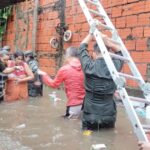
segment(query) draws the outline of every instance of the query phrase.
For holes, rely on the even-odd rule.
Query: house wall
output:
[[[63,63],[63,54],[66,48],[70,46],[79,46],[79,45],[83,38],[87,35],[89,28],[84,15],[78,3],[78,0],[40,0],[40,6],[38,20],[37,39],[36,52],[39,60],[40,68],[47,72],[51,75],[55,75],[58,69]],[[132,57],[142,75],[146,81],[150,81],[150,1],[148,0],[102,0],[103,5],[110,18],[114,25],[117,29],[119,34],[124,42]],[[7,33],[4,38],[3,45],[10,45],[13,52],[17,49],[25,50],[32,49],[32,42],[33,20],[33,9],[34,5],[32,1],[27,1],[14,7],[13,14],[9,21],[7,29]],[[71,40],[68,42],[64,42],[62,38],[62,32],[56,32],[56,26],[61,25],[59,26],[62,30],[64,27],[64,22],[68,27],[68,29],[72,31],[73,35]],[[55,49],[50,46],[49,42],[52,37],[56,37],[59,41],[59,48]],[[127,81],[128,86],[135,87],[136,83],[132,81]],[[127,73],[130,69],[125,65],[122,71]],[[88,49],[92,50],[92,46],[93,42],[91,42]],[[28,13],[24,12],[28,11]]]

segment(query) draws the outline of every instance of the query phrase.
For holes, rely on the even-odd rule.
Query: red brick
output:
[[[138,64],[136,65],[140,73],[143,77],[146,75],[147,65],[148,64],[142,63],[140,64]]]
[[[118,32],[120,36],[122,39],[126,39],[130,34],[131,36],[131,29],[129,28],[125,28],[121,29],[118,29]]]
[[[72,42],[80,42],[80,39],[79,41],[80,37],[79,34],[75,33],[72,35]]]
[[[110,13],[112,14],[112,17],[118,17],[122,16],[122,6],[118,6],[120,7],[113,7],[111,11],[110,9]]]
[[[127,0],[114,0],[112,1],[111,2],[111,6],[114,6],[123,5],[127,3]]]
[[[124,28],[126,25],[126,18],[124,17],[120,17],[122,18],[117,18],[116,21],[116,28]]]
[[[134,52],[130,52],[131,57],[135,63],[141,62],[143,58],[142,53],[143,52],[132,51]]]
[[[125,43],[126,48],[131,51],[131,50],[135,50],[135,40],[126,40]]]
[[[38,44],[37,47],[37,51],[41,50],[40,51],[42,50],[43,51],[51,51],[52,48],[51,48],[50,44]]]
[[[142,59],[143,61],[141,62],[148,63],[150,62],[150,51],[145,51],[143,52],[142,53]]]
[[[111,18],[113,19],[110,18],[112,23],[114,26],[115,28],[116,26],[116,19],[114,18],[115,19]]]
[[[134,2],[138,2],[140,0],[127,0],[128,3]]]
[[[148,0],[145,2],[145,12],[150,12],[150,1]]]
[[[147,46],[147,39],[145,38],[143,39],[137,39],[136,42],[136,50],[139,51],[143,51],[148,49]]]
[[[89,24],[86,22],[82,24],[82,31],[89,31]]]
[[[127,86],[131,88],[134,88],[138,86],[138,83],[136,81],[132,80],[127,80]]]
[[[40,67],[55,67],[56,65],[54,60],[52,59],[43,58],[39,58],[38,60],[40,65]]]
[[[73,24],[68,24],[69,30],[74,31],[75,31],[75,25]]]
[[[136,27],[137,25],[137,15],[133,15],[131,16],[127,16],[126,19],[126,26],[129,27]]]
[[[129,67],[126,63],[125,65],[124,63],[123,68],[121,72],[123,73],[130,74],[131,72]]]
[[[133,37],[143,37],[143,32],[144,34],[143,27],[136,27],[132,29],[132,33]]]
[[[144,27],[144,37],[150,37],[150,27]]]
[[[138,14],[142,12],[143,12],[143,11],[145,8],[145,1],[140,1],[136,3],[134,3],[134,6],[132,8],[133,14]]]
[[[122,16],[124,16],[133,15],[133,11],[132,10],[134,6],[133,4],[127,4],[123,6],[122,9]]]
[[[49,44],[50,40],[50,36],[38,36],[37,39],[37,44]]]
[[[74,32],[77,32],[82,30],[82,24],[75,24],[74,27]]]
[[[140,14],[138,17],[138,24],[136,25],[141,26],[145,26],[150,24],[150,13],[146,14],[145,12],[144,14]]]
[[[73,23],[73,17],[71,16],[72,17],[67,17],[66,19],[66,23]]]

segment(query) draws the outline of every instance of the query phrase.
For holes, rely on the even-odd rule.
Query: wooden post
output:
[[[19,35],[19,29],[17,28],[19,28],[18,24],[19,12],[19,6],[18,3],[15,7],[16,18],[14,22],[15,28],[15,40],[14,38],[15,51],[18,50],[18,41],[19,37],[18,39]]]
[[[33,15],[33,26],[32,39],[32,49],[35,53],[36,49],[36,44],[37,36],[36,38],[37,34],[37,30],[38,16],[38,10],[39,4],[39,0],[35,0],[35,3]]]

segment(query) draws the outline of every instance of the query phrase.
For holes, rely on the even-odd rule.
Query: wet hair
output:
[[[20,56],[22,56],[24,61],[24,54],[22,51],[18,50],[14,53],[14,58],[16,58]]]
[[[94,46],[94,51],[96,54],[100,54],[101,52],[99,47],[97,43],[95,43]]]
[[[0,57],[4,57],[9,55],[5,52],[3,51],[2,51],[0,51]]]
[[[2,50],[6,50],[6,51],[10,52],[10,46],[7,45],[3,47]]]
[[[71,47],[67,48],[66,52],[66,56],[71,57],[78,57],[78,49],[75,47]]]
[[[9,51],[3,50],[0,51],[0,56],[2,57],[6,55],[9,55],[8,52]]]
[[[33,51],[32,50],[28,50],[24,52],[24,56],[27,57],[31,58],[29,59],[34,59],[35,57],[35,55]]]

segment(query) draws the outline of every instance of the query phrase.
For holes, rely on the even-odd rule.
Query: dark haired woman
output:
[[[24,56],[23,52],[19,51],[18,51],[14,53],[14,60],[9,61],[8,66],[11,67],[15,66],[19,66],[21,69],[16,70],[11,73],[8,77],[6,88],[6,95],[5,100],[9,102],[15,101],[18,100],[27,100],[28,98],[28,92],[27,81],[31,80],[35,77],[34,76],[28,65],[24,62]]]

